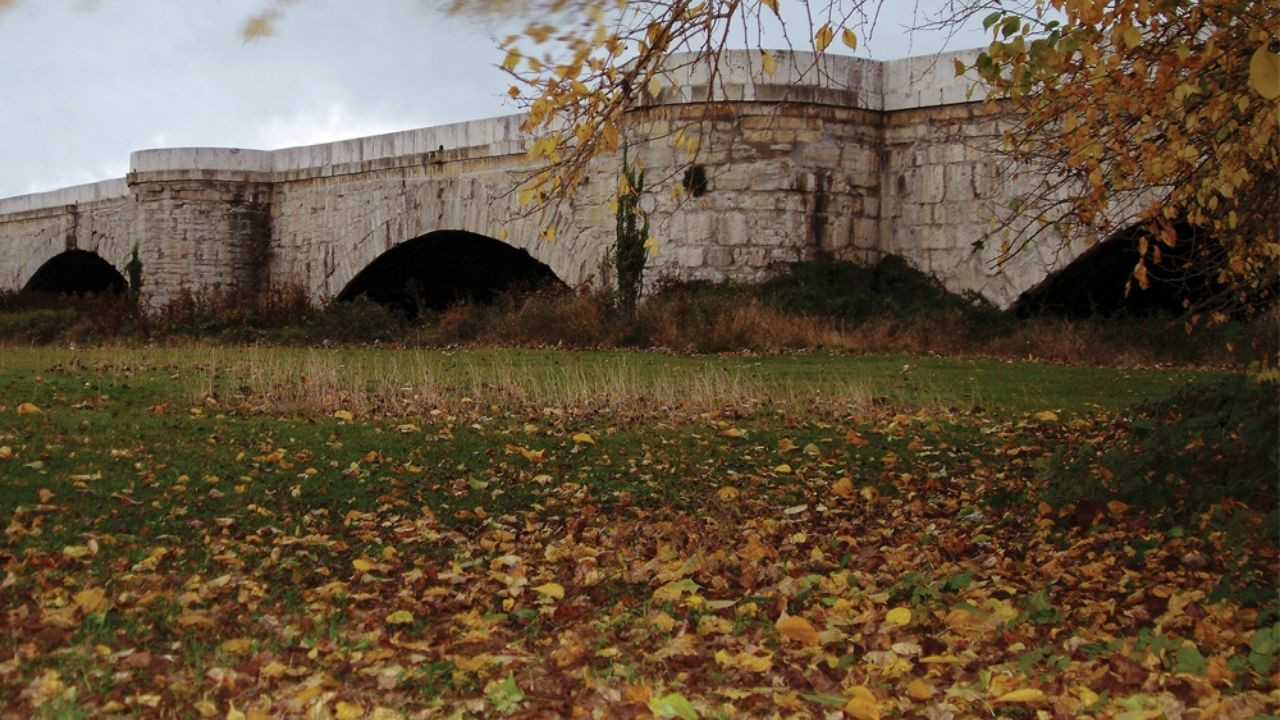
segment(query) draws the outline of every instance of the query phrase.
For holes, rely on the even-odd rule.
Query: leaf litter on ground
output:
[[[1200,526],[1164,528],[1120,502],[1084,513],[1038,501],[1038,465],[1057,448],[1108,433],[1114,414],[1057,418],[871,408],[854,415],[735,409],[677,417],[616,417],[590,408],[490,408],[418,417],[268,415],[214,400],[181,412],[156,412],[154,398],[76,394],[77,374],[32,412],[0,399],[5,539],[0,546],[4,717],[147,715],[187,710],[203,717],[909,717],[998,717],[1020,709],[1049,716],[1232,717],[1276,713],[1280,627],[1274,608],[1210,594],[1231,577],[1276,577],[1275,545],[1220,528],[1207,513]]]

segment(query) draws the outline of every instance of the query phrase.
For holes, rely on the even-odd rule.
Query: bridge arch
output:
[[[547,265],[535,259],[526,251],[490,237],[459,230],[441,230],[424,234],[395,246],[375,258],[356,274],[336,296],[339,301],[354,299],[361,296],[401,311],[413,318],[420,309],[442,309],[461,301],[487,302],[511,289],[524,290],[564,284]]]
[[[53,256],[38,267],[24,286],[23,292],[49,295],[118,294],[125,291],[127,283],[121,272],[95,252],[78,249],[70,249]]]
[[[1075,259],[1020,295],[1011,308],[1023,316],[1046,314],[1077,318],[1099,315],[1106,316],[1156,314],[1179,315],[1186,311],[1185,300],[1194,303],[1209,299],[1221,290],[1214,279],[1224,258],[1221,245],[1205,230],[1186,224],[1175,225],[1177,240],[1173,246],[1165,246],[1149,234],[1145,224],[1135,224],[1117,232],[1078,255]],[[1139,258],[1139,246],[1143,239],[1159,250],[1160,262],[1155,262],[1149,249],[1147,262],[1149,286],[1143,290],[1136,281],[1129,283]]]

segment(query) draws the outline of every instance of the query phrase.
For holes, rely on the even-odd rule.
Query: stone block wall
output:
[[[758,278],[780,263],[823,257],[853,257],[877,244],[879,187],[878,114],[862,109],[792,103],[743,102],[724,118],[706,121],[700,104],[652,107],[634,120],[632,131],[637,138],[658,138],[641,142],[636,156],[653,184],[650,220],[660,248],[648,274],[651,280],[666,276],[690,279]],[[703,196],[672,190],[682,186],[683,170],[691,161],[703,167],[708,184]],[[693,157],[675,148],[665,138],[678,131],[700,137],[700,147]]]

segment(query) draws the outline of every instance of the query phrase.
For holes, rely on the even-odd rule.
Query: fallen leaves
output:
[[[808,645],[817,645],[820,641],[816,630],[811,623],[802,617],[796,616],[786,616],[778,620],[775,624],[775,628],[783,637]]]
[[[1035,704],[1044,702],[1047,698],[1042,690],[1034,688],[1024,688],[1005,693],[994,699],[992,703],[999,704],[1003,703],[1022,704]]]
[[[910,608],[898,607],[891,610],[886,614],[885,619],[886,623],[897,626],[901,626],[908,625],[911,621],[912,614]]]
[[[251,432],[208,416],[184,444],[200,450],[198,463],[162,444],[126,438],[83,444],[53,428],[0,437],[49,471],[23,485],[0,551],[5,628],[13,638],[0,668],[1,709],[22,717],[73,692],[88,716],[152,713],[149,703],[182,704],[203,716],[397,718],[452,711],[475,717],[566,715],[675,718],[796,716],[907,717],[935,708],[963,718],[1015,713],[1116,716],[1182,707],[1268,710],[1265,686],[1280,649],[1280,630],[1258,626],[1256,611],[1208,599],[1212,575],[1239,549],[1206,532],[1174,537],[1145,525],[1137,509],[1099,502],[1097,531],[1059,528],[1060,509],[1031,497],[1028,488],[1053,439],[1082,430],[1067,423],[978,419],[944,429],[941,418],[885,411],[857,422],[735,417],[614,429],[592,415],[493,416],[478,405],[474,415],[364,423],[274,421]],[[99,692],[78,674],[44,675],[49,658],[71,658],[120,689]],[[146,404],[131,419],[191,424],[185,414],[156,416]]]
[[[409,625],[414,623],[415,619],[411,612],[401,609],[388,614],[385,618],[386,625]]]
[[[849,698],[843,708],[846,715],[857,720],[880,720],[881,715],[877,701],[873,693],[864,686],[858,685],[849,688],[847,692]]]
[[[549,582],[530,588],[543,597],[555,600],[563,600],[565,596],[565,590],[563,586],[558,583],[553,582]]]

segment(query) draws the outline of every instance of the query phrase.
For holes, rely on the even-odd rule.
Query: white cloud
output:
[[[255,149],[271,149],[316,144],[413,128],[414,123],[383,117],[353,113],[344,104],[335,102],[319,112],[300,111],[288,117],[272,117],[258,126],[256,134],[258,139]]]

